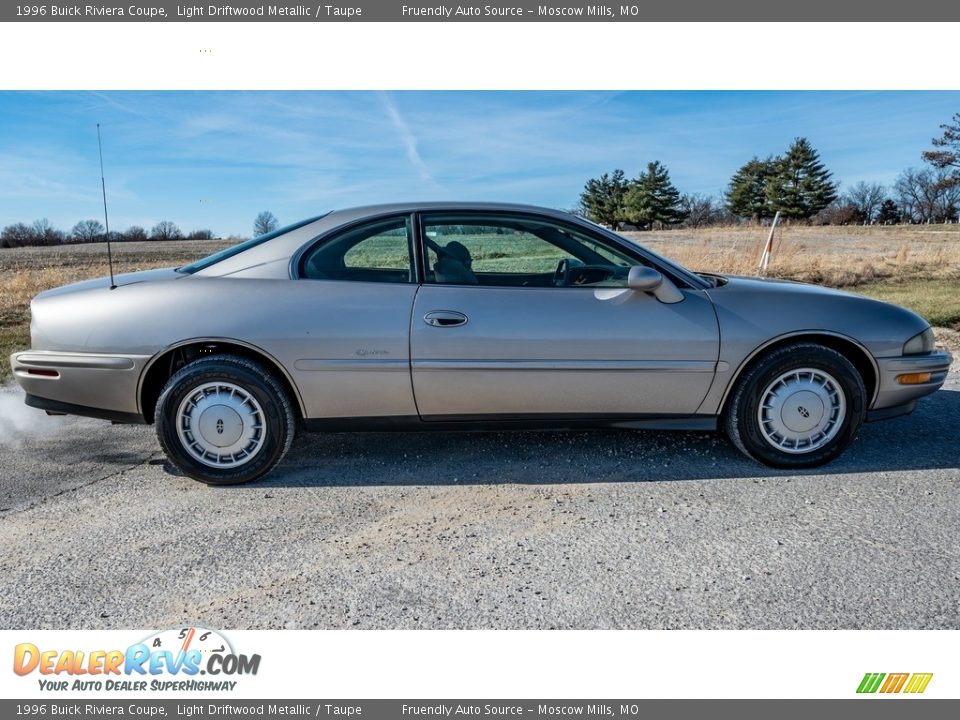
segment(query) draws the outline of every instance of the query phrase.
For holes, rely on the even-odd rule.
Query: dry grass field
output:
[[[772,256],[767,275],[846,289],[907,307],[921,314],[935,326],[960,329],[960,224],[921,226],[831,227],[783,226],[775,231]],[[759,275],[758,262],[770,229],[757,227],[735,227],[625,233],[634,240],[694,270],[747,275]]]
[[[768,275],[844,288],[911,307],[936,325],[960,330],[960,225],[890,227],[783,227],[776,231]],[[106,251],[102,244],[38,248],[0,249],[0,380],[9,378],[9,353],[29,346],[29,299],[44,289],[107,274]],[[768,229],[756,227],[737,227],[627,233],[628,237],[695,270],[748,275],[758,274],[757,264]],[[168,242],[119,243],[114,246],[115,270],[120,272],[181,265],[220,249],[227,241],[182,241]]]
[[[960,224],[923,226],[833,227],[780,226],[775,232],[768,275],[837,287],[856,287],[883,281],[912,280],[960,280]],[[758,262],[769,232],[767,227],[729,227],[694,230],[675,230],[625,233],[628,237],[694,270],[749,275],[758,275]]]

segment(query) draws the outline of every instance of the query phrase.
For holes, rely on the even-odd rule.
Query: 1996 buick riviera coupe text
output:
[[[562,212],[515,205],[431,203],[378,206],[332,212],[227,249],[183,268],[118,275],[114,290],[106,278],[46,291],[32,301],[32,349],[12,356],[13,369],[30,405],[47,411],[154,424],[165,452],[184,473],[203,482],[222,484],[252,481],[274,468],[289,447],[297,426],[313,430],[454,429],[608,426],[635,428],[720,429],[747,455],[774,467],[801,468],[827,463],[844,451],[864,422],[909,413],[918,398],[936,391],[945,380],[952,357],[934,349],[930,325],[912,312],[866,298],[799,283],[693,273],[601,227]]]

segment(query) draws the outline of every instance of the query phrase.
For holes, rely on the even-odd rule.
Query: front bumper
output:
[[[143,355],[97,354],[32,350],[13,354],[11,358],[11,369],[17,381],[27,394],[27,404],[50,411],[104,418],[122,418],[129,422],[144,421],[139,406],[138,386],[141,375],[151,356]]]
[[[936,351],[927,354],[895,357],[891,358],[876,358],[879,373],[877,394],[871,409],[876,411],[908,405],[917,399],[935,392],[944,384],[952,362],[951,354],[944,351]],[[900,384],[898,377],[914,374],[930,373],[929,381],[913,384]]]

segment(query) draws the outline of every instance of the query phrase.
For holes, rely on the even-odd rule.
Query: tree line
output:
[[[750,159],[733,174],[724,192],[719,196],[681,193],[670,179],[668,169],[659,161],[650,162],[634,179],[628,179],[623,171],[618,169],[587,181],[581,194],[578,212],[599,223],[618,229],[634,227],[640,229],[679,226],[696,227],[706,225],[766,221],[779,212],[783,218],[816,224],[881,224],[955,222],[960,214],[960,112],[949,123],[942,125],[943,135],[932,140],[933,148],[920,156],[930,167],[904,169],[890,188],[878,183],[859,182],[844,193],[807,138],[798,137],[782,155]]]
[[[68,233],[55,227],[44,217],[30,224],[16,223],[4,227],[0,233],[0,248],[88,243],[105,241],[107,236],[104,224],[95,219],[80,220]],[[109,240],[116,242],[195,240],[208,240],[216,237],[210,229],[199,229],[184,233],[175,222],[167,220],[161,220],[148,232],[142,227],[134,225],[121,232],[111,230]],[[265,211],[258,214],[254,221],[253,227],[255,236],[272,232],[280,225],[277,219],[271,212]]]
[[[88,243],[105,241],[107,237],[103,223],[94,219],[80,220],[68,233],[55,227],[44,217],[29,224],[17,223],[6,226],[0,233],[0,248]],[[152,240],[160,241],[213,239],[214,235],[211,230],[202,229],[184,233],[174,222],[165,220],[157,223],[149,233],[142,227],[134,225],[121,232],[110,230],[110,242],[130,242]]]

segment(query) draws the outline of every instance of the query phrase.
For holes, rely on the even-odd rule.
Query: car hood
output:
[[[172,268],[164,268],[119,274],[114,276],[114,283],[117,288],[143,282],[174,280],[186,277]],[[110,287],[110,277],[108,276],[70,284],[44,291],[37,295],[35,299],[43,299],[85,291],[99,289],[105,289]]]
[[[706,291],[714,303],[724,340],[729,341],[738,336],[774,338],[799,333],[825,333],[842,335],[854,339],[868,348],[875,357],[898,355],[909,338],[929,327],[929,323],[914,312],[901,307],[849,292],[792,281],[738,276],[722,276],[722,283]]]
[[[775,293],[808,294],[861,298],[861,296],[845,291],[817,285],[786,279],[736,275],[716,275],[724,281],[719,287],[731,287],[741,291],[771,292]]]

